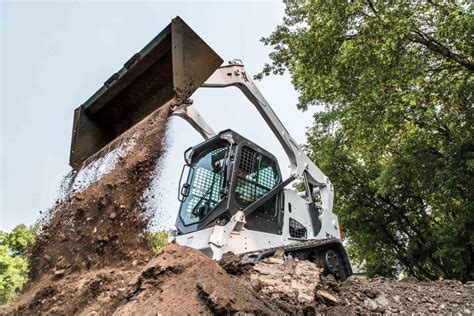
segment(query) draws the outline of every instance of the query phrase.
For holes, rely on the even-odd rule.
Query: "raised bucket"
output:
[[[209,76],[224,62],[181,18],[177,17],[139,52],[134,55],[125,63],[123,68],[109,78],[100,89],[81,106],[75,109],[70,157],[70,165],[75,167],[101,149],[144,118],[176,97],[187,98],[206,81]]]

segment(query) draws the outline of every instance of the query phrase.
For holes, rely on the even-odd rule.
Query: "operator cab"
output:
[[[178,234],[185,234],[217,225],[225,225],[237,211],[244,210],[276,186],[281,182],[281,173],[276,159],[273,155],[251,141],[231,130],[226,130],[196,146],[188,149],[185,153],[185,164],[181,173],[179,199],[181,204],[176,223]],[[282,192],[270,199],[247,217],[246,229],[276,234],[281,234],[283,225],[283,196]]]

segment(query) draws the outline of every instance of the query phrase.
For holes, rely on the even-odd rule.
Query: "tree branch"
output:
[[[379,16],[374,4],[371,0],[367,0],[367,2],[369,6],[370,9],[379,20],[381,20],[380,16]]]
[[[472,72],[474,72],[474,64],[468,60],[468,59],[453,52],[448,48],[440,43],[430,36],[420,31],[415,29],[408,37],[410,41],[420,44],[424,46],[431,51],[437,53],[441,55],[447,59],[454,61],[463,67],[467,69]]]

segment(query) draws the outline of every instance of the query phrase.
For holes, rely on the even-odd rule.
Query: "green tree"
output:
[[[401,271],[422,279],[447,278],[474,279],[474,176],[473,82],[474,22],[471,1],[358,1],[286,0],[285,19],[263,43],[272,46],[271,61],[256,78],[290,71],[292,83],[300,94],[298,108],[304,110],[313,105],[319,105],[323,109],[314,115],[314,124],[307,134],[307,150],[312,158],[333,181],[336,192],[335,207],[350,243],[349,250],[352,260],[365,263],[366,273],[393,276]]]
[[[164,247],[168,244],[168,236],[167,232],[163,231],[159,231],[157,232],[151,232],[147,234],[147,240],[152,251],[157,253]]]
[[[22,224],[15,227],[10,234],[0,231],[0,305],[7,304],[13,301],[18,290],[21,289],[28,279],[28,260],[26,257],[26,251],[34,242],[36,233],[38,229],[38,225],[34,225],[29,227]]]

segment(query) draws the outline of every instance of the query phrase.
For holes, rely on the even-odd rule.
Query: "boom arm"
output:
[[[291,174],[295,177],[304,177],[306,185],[310,184],[315,186],[319,189],[323,210],[332,212],[334,192],[332,185],[328,178],[307,156],[297,143],[293,139],[290,135],[269,104],[265,99],[245,70],[242,64],[233,62],[232,64],[218,68],[205,82],[201,87],[218,88],[222,88],[234,86],[240,89],[256,108],[281,144],[285,151],[290,161]],[[209,128],[206,123],[201,129],[196,127],[202,124],[192,124],[206,139],[210,135],[204,131]],[[186,117],[188,121],[193,121],[193,114]],[[312,201],[312,194],[308,193],[311,203]]]
[[[322,205],[324,210],[332,211],[334,193],[332,185],[328,178],[307,156],[297,143],[293,139],[290,135],[269,104],[265,99],[245,70],[242,64],[235,64],[223,66],[215,71],[201,87],[221,88],[230,86],[234,86],[240,89],[244,94],[254,105],[283,147],[290,161],[291,173],[295,176],[302,177],[306,176],[309,183],[319,188],[322,200]]]

